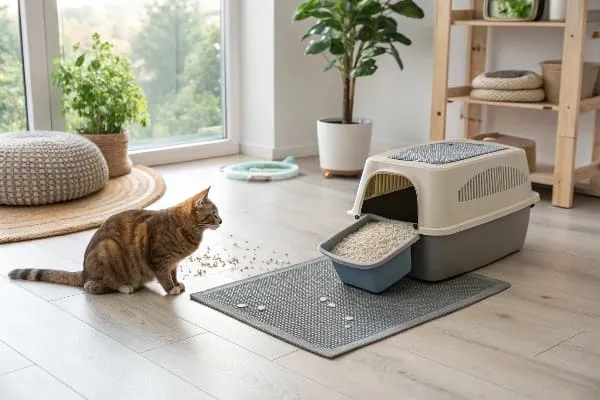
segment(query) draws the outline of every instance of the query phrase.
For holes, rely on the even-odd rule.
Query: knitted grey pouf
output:
[[[96,145],[79,135],[72,133],[36,131],[0,134],[0,205],[42,205],[77,199],[93,193],[103,188],[108,180],[108,169],[105,159]]]

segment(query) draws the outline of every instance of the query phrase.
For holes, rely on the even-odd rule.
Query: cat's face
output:
[[[211,229],[215,230],[219,228],[222,223],[222,220],[219,214],[218,209],[214,203],[207,197],[210,187],[195,196],[192,209],[192,218],[194,218],[194,225],[206,229]]]

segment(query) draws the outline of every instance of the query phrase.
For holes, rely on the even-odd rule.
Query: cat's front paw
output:
[[[180,290],[180,293],[183,293],[185,290],[185,285],[183,283],[179,282],[178,281],[177,286],[179,286]]]
[[[182,284],[178,284],[172,288],[169,292],[169,295],[178,295],[182,293],[185,289],[185,288]]]

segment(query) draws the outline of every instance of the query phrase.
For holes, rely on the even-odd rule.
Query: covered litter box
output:
[[[416,232],[401,242],[390,251],[377,260],[367,263],[349,260],[335,254],[331,251],[342,239],[355,232],[371,221],[388,221],[388,219],[378,216],[369,214],[362,217],[356,222],[334,234],[328,239],[319,244],[319,250],[326,256],[330,258],[335,269],[342,282],[373,293],[380,293],[407,275],[411,269],[411,254],[410,247],[420,238]]]
[[[477,269],[521,249],[525,241],[530,215],[530,208],[539,201],[539,194],[531,190],[526,153],[520,148],[494,143],[488,143],[466,139],[457,139],[417,145],[372,156],[367,159],[351,213],[357,219],[366,214],[372,214],[396,220],[417,224],[420,237],[411,247],[411,264],[410,276],[427,281],[438,281]]]

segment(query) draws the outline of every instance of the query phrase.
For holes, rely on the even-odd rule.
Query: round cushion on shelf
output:
[[[496,102],[539,102],[545,100],[545,92],[543,89],[523,90],[500,90],[478,89],[473,89],[470,93],[470,97],[477,100]]]
[[[543,77],[535,72],[526,70],[500,70],[498,71],[481,73],[472,80],[471,87],[475,89],[514,90],[518,90],[537,89],[543,87]]]
[[[108,181],[108,168],[105,160],[97,146],[90,141],[77,134],[61,132],[32,131],[0,134],[0,204],[14,206],[43,205],[77,199],[101,190]]]

